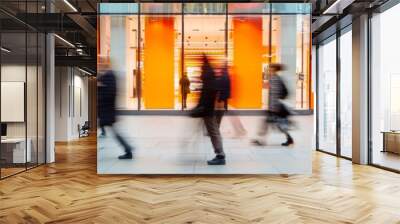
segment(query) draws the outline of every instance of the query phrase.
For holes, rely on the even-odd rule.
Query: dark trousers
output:
[[[222,120],[223,117],[225,112],[224,110],[217,110],[216,112],[215,110],[215,115],[217,123],[218,123],[218,127],[220,127]]]
[[[124,149],[125,153],[130,154],[132,153],[132,148],[127,142],[119,133],[113,125],[108,126],[111,128],[113,133],[114,133],[114,136],[119,143]],[[101,132],[101,134],[105,136],[106,134],[105,130],[105,126],[100,126],[102,134]]]
[[[269,125],[275,125],[281,133],[283,133],[286,137],[288,141],[291,140],[292,140],[292,138],[287,129],[283,127],[284,125],[287,127],[289,125],[287,124],[285,125],[284,123],[284,122],[288,122],[288,119],[284,117],[279,116],[279,114],[272,112],[268,112],[266,120],[258,134],[261,138],[261,136],[265,136],[267,134]]]
[[[222,119],[222,115],[211,115],[203,118],[206,128],[211,140],[214,150],[215,154],[218,155],[225,156],[225,154],[223,150],[222,138],[220,132],[220,128],[219,130],[221,119]]]
[[[183,92],[182,97],[182,102],[184,110],[186,107],[187,109],[187,94],[184,94]]]
[[[106,136],[105,126],[101,126],[100,129],[101,127],[101,134],[102,136]]]

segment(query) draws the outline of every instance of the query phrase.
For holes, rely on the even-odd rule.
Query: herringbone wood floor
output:
[[[372,223],[400,223],[400,175],[384,171],[373,167],[353,165],[348,161],[320,153],[314,153],[314,171],[312,176],[295,175],[291,176],[133,176],[97,176],[96,171],[96,142],[94,138],[87,138],[81,141],[57,145],[57,163],[41,167],[7,179],[0,182],[0,223],[175,223]]]

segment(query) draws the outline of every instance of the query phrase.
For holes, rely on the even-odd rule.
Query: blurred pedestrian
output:
[[[282,79],[278,74],[278,73],[284,69],[284,66],[280,64],[270,64],[268,70],[270,78],[269,83],[269,98],[267,114],[266,122],[264,122],[261,129],[258,134],[258,139],[254,139],[253,143],[257,145],[265,145],[265,140],[263,139],[267,133],[269,125],[275,125],[281,133],[282,132],[286,137],[286,141],[280,145],[284,146],[288,146],[295,143],[288,131],[290,122],[289,120],[290,112],[288,108],[282,102],[288,95],[288,91],[286,86]]]
[[[100,70],[101,74],[98,79],[98,112],[99,124],[102,132],[100,136],[105,137],[106,134],[105,127],[110,127],[113,132],[116,139],[123,147],[126,153],[118,157],[120,159],[133,159],[132,148],[122,136],[118,132],[114,126],[114,124],[116,121],[116,111],[115,107],[116,99],[117,88],[116,77],[113,71],[111,70],[109,62],[108,63],[104,58],[100,65]]]
[[[207,161],[208,165],[226,165],[225,154],[223,148],[222,138],[220,133],[218,117],[216,116],[215,109],[215,105],[217,97],[218,90],[217,89],[217,84],[215,72],[211,65],[209,60],[206,55],[203,55],[202,62],[201,78],[202,84],[202,88],[199,101],[197,106],[192,110],[191,115],[193,117],[202,117],[208,133],[210,137],[216,156],[212,160]]]
[[[190,81],[186,73],[185,71],[185,73],[180,80],[181,91],[182,97],[182,104],[184,109],[188,108],[187,107],[187,96],[190,92]]]
[[[231,110],[230,112],[230,116],[228,116],[230,122],[233,128],[233,137],[241,137],[246,136],[247,132],[243,125],[239,116],[235,110]],[[225,108],[227,111],[227,106],[228,104],[227,99],[231,97],[231,81],[230,81],[233,74],[234,70],[226,64],[223,70],[222,71],[222,75],[223,79],[221,80],[228,80],[228,82],[224,82],[227,84],[223,84],[222,87],[226,86],[224,87],[226,88],[222,88],[222,90],[226,89],[229,90],[225,94],[223,90],[220,94],[220,98],[222,96],[223,100],[224,98],[226,99],[225,104]]]
[[[218,76],[216,76],[215,85],[217,97],[215,116],[216,116],[217,122],[220,127],[222,120],[222,119],[224,115],[225,111],[227,111],[228,99],[230,98],[231,94],[231,85],[229,73],[227,64],[225,64],[220,71]]]

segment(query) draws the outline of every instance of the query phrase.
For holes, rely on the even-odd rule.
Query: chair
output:
[[[89,135],[90,125],[89,121],[85,121],[85,122],[80,128],[80,125],[78,125],[78,128],[79,138],[84,137],[88,137]]]

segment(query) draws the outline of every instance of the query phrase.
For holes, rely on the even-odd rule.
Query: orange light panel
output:
[[[146,17],[145,22],[144,62],[143,90],[144,105],[146,109],[174,109],[174,39],[175,35],[174,28],[174,18],[162,17]]]
[[[233,107],[240,109],[260,109],[262,106],[262,52],[263,48],[262,43],[262,17],[235,17],[233,20],[233,63],[232,86],[232,97],[230,102]]]

